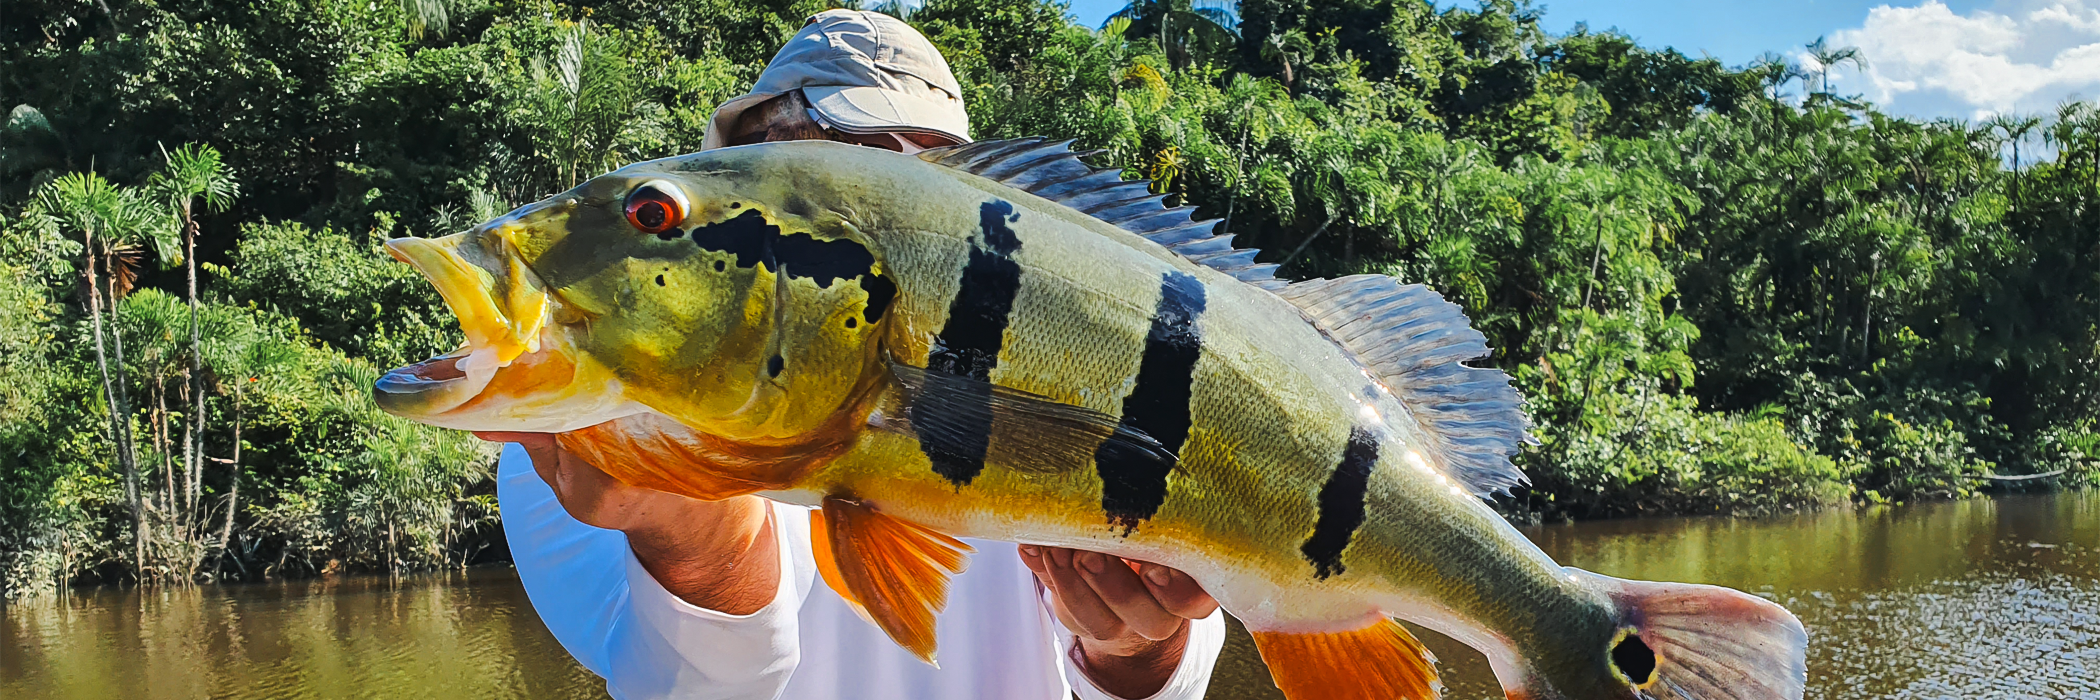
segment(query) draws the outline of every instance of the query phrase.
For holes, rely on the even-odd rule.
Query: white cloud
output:
[[[1937,0],[1909,7],[1879,6],[1870,10],[1863,26],[1834,32],[1828,39],[1831,46],[1857,46],[1868,67],[1861,71],[1848,66],[1832,70],[1834,87],[1838,92],[1864,92],[1868,98],[1894,111],[1932,116],[1982,117],[1997,113],[2042,111],[2073,95],[2100,93],[2100,0],[2001,0],[1993,7],[1959,15]],[[1804,53],[1800,57],[1806,67],[1816,66]]]

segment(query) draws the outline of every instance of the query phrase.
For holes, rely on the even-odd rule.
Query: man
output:
[[[968,571],[953,580],[948,605],[938,622],[941,668],[929,667],[899,648],[814,579],[806,510],[747,496],[709,503],[627,486],[559,448],[548,434],[490,433],[482,437],[509,443],[499,464],[499,498],[517,568],[535,607],[562,644],[621,698],[992,700],[1057,700],[1075,692],[1082,700],[1200,699],[1224,637],[1217,604],[1184,573],[1089,552],[979,541]],[[952,73],[930,43],[904,23],[882,14],[836,10],[818,14],[771,62],[748,95],[723,105],[710,122],[703,149],[796,139],[827,139],[904,152],[967,142],[968,123]]]

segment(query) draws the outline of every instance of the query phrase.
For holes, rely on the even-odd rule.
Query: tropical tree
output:
[[[243,313],[238,307],[214,306],[207,322],[213,332],[202,350],[209,360],[211,385],[214,392],[227,398],[231,422],[228,458],[208,458],[226,465],[228,476],[215,557],[224,561],[233,547],[235,518],[239,511],[243,464],[244,432],[248,411],[257,393],[292,382],[307,371],[298,344],[259,326],[253,317]],[[241,566],[239,558],[234,557],[233,564]]]
[[[1206,55],[1230,48],[1238,38],[1237,0],[1131,0],[1128,4],[1110,15],[1104,24],[1120,19],[1129,20],[1128,35],[1138,38],[1152,36],[1172,67],[1185,66],[1197,55]]]
[[[1302,64],[1307,56],[1312,53],[1313,47],[1302,31],[1296,28],[1268,35],[1262,46],[1262,55],[1278,62],[1280,68],[1283,85],[1287,88],[1295,88],[1297,81],[1294,64]]]
[[[442,35],[448,29],[454,14],[458,11],[466,8],[465,3],[460,0],[398,0],[406,21],[406,33],[411,38],[422,38],[426,32]]]
[[[165,254],[176,251],[165,216],[136,193],[113,184],[94,173],[70,173],[40,186],[33,204],[33,216],[42,220],[46,226],[79,235],[82,271],[98,370],[109,413],[111,442],[124,473],[126,496],[132,510],[134,570],[144,575],[148,533],[143,504],[135,441],[130,433],[130,410],[121,337],[105,332],[104,309],[130,289],[141,247],[150,247]]]
[[[1830,70],[1839,65],[1849,64],[1856,69],[1864,69],[1867,62],[1856,46],[1830,47],[1825,37],[1819,37],[1804,47],[1810,59],[1816,63],[1815,68],[1820,77],[1820,88],[1817,93],[1826,96],[1830,95]]]
[[[2020,146],[2043,124],[2041,118],[2032,116],[2022,116],[2011,114],[2000,114],[1992,117],[1984,123],[1984,127],[2002,137],[2002,142],[2010,146],[2012,159],[2011,180],[2012,185],[2011,204],[2016,212],[2019,205],[2020,197],[2019,187],[2021,170]]]
[[[543,180],[548,191],[517,193],[508,199],[527,201],[577,185],[582,179],[618,167],[620,136],[639,127],[637,116],[643,100],[632,77],[633,68],[622,54],[621,35],[594,31],[587,19],[562,28],[552,55],[532,61],[528,123],[539,125],[535,139],[536,155],[550,168]]]
[[[188,313],[179,297],[148,286],[123,297],[112,306],[112,336],[129,338],[127,375],[136,389],[132,424],[145,435],[137,441],[146,514],[149,569],[166,578],[180,580],[192,575],[205,550],[194,526],[201,520],[196,514],[191,495],[197,486],[187,464],[176,465],[183,451],[174,444],[187,438],[174,423],[184,412],[190,389],[185,328]]]
[[[151,176],[147,187],[153,196],[167,203],[181,224],[183,235],[183,255],[187,278],[187,300],[189,315],[189,372],[186,379],[190,404],[183,443],[183,461],[189,487],[186,502],[190,511],[196,508],[202,478],[201,445],[206,428],[201,331],[198,318],[199,309],[196,240],[199,230],[198,211],[221,212],[230,207],[239,190],[238,183],[216,149],[203,144],[187,144],[171,153],[162,148],[165,167]]]
[[[1752,61],[1745,70],[1756,78],[1765,88],[1767,97],[1774,100],[1780,99],[1786,84],[1798,80],[1806,80],[1811,75],[1798,64],[1774,52],[1765,52]]]

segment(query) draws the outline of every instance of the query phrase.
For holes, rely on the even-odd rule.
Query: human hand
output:
[[[1082,669],[1099,689],[1121,697],[1142,698],[1158,693],[1179,666],[1188,638],[1189,620],[1208,617],[1219,605],[1186,573],[1158,564],[1131,561],[1100,553],[1062,548],[1024,545],[1019,548],[1022,561],[1052,593],[1052,607],[1060,622],[1079,638],[1075,650]]]
[[[627,485],[559,445],[554,435],[541,433],[479,432],[475,436],[494,442],[518,442],[526,451],[538,475],[550,486],[563,508],[577,520],[591,526],[624,532],[637,560],[667,591],[697,606],[730,614],[749,614],[767,605],[777,592],[779,576],[777,541],[769,524],[770,510],[760,498],[748,496],[706,502],[670,493]]]

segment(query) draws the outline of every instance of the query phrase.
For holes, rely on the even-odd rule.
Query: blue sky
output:
[[[1584,22],[1594,31],[1616,28],[1649,47],[1670,46],[1692,56],[1709,55],[1731,65],[1742,65],[1767,50],[1802,59],[1802,46],[1825,35],[1835,46],[1858,46],[1869,62],[1866,69],[1834,69],[1834,87],[1842,93],[1863,95],[1890,111],[1913,116],[1979,118],[2002,112],[2043,113],[2069,97],[2100,98],[2100,0],[1762,0],[1541,0],[1543,27],[1561,34]],[[1092,27],[1125,3],[1112,0],[1073,0],[1073,14]]]

